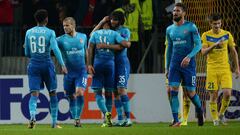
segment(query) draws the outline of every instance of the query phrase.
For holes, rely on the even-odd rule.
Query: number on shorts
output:
[[[87,78],[84,77],[82,80],[83,87],[84,86],[86,86],[87,82]]]
[[[208,89],[214,89],[214,83],[212,82],[208,82]]]

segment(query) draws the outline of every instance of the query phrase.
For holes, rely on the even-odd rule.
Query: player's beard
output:
[[[176,22],[179,22],[182,18],[182,16],[178,17],[172,19]]]

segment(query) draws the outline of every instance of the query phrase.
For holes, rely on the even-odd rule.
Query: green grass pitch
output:
[[[102,128],[101,129],[100,124],[83,124],[83,128],[76,128],[72,125],[68,124],[62,124],[63,129],[52,129],[51,130],[50,125],[44,125],[40,124],[36,125],[35,129],[27,129],[27,125],[21,124],[12,124],[0,125],[0,135],[239,135],[240,133],[240,123],[239,121],[237,122],[230,122],[229,125],[225,126],[221,126],[214,127],[212,123],[210,122],[204,123],[206,124],[202,127],[198,127],[196,122],[192,122],[194,123],[188,123],[188,126],[183,126],[179,128],[174,128],[168,127],[168,123],[136,123],[131,127],[112,127]]]

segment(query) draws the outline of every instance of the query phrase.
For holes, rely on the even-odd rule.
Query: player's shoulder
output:
[[[230,34],[231,36],[231,32],[230,31],[221,29],[221,33],[226,34]]]
[[[33,26],[35,27],[29,28],[26,32],[26,33],[30,33],[36,30],[34,29],[37,29],[37,26]]]
[[[196,24],[190,21],[185,21],[184,24],[186,27],[194,29],[197,28]]]
[[[113,33],[116,33],[116,31],[111,29],[106,30]]]
[[[172,24],[168,26],[167,29],[172,29],[174,26],[174,24]]]
[[[75,33],[80,37],[83,38],[87,38],[87,35],[84,33],[79,32]]]
[[[58,40],[56,41],[60,41],[63,40],[66,36],[66,34],[62,34],[64,35],[61,35],[56,38]]]
[[[210,30],[203,32],[202,36],[203,34],[203,36],[212,35],[212,31]]]
[[[174,27],[174,24],[172,24],[168,26],[166,30],[166,32],[167,32],[171,31]]]
[[[120,29],[128,31],[130,31],[128,27],[124,26],[121,26]]]

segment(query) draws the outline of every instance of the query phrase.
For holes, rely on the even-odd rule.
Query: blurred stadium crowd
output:
[[[155,73],[164,72],[164,53],[165,29],[171,22],[171,17],[165,8],[174,3],[174,0],[161,0],[163,1],[155,0],[0,0],[0,66],[0,74],[26,74],[26,66],[27,60],[24,56],[23,45],[24,41],[24,37],[26,30],[36,25],[33,16],[34,12],[38,9],[47,9],[49,13],[49,20],[48,27],[53,28],[58,36],[63,34],[62,21],[65,17],[70,16],[75,17],[77,24],[77,30],[88,35],[94,27],[103,17],[108,15],[117,8],[122,8],[129,14],[134,12],[138,12],[138,15],[133,15],[138,19],[134,19],[133,25],[138,26],[136,31],[139,37],[132,41],[133,44],[128,53],[132,68],[131,73]],[[147,18],[148,20],[148,25],[150,21],[150,27],[145,24]],[[131,32],[135,31],[135,27]]]

